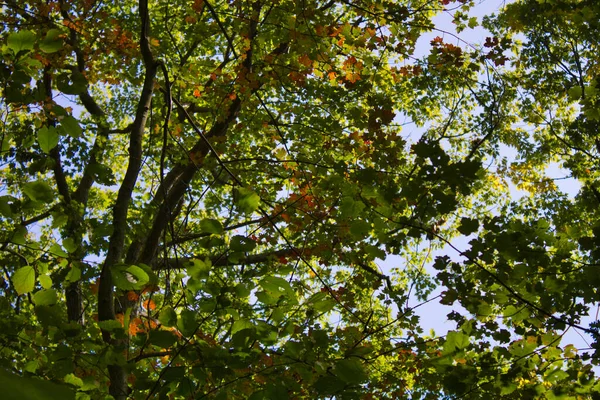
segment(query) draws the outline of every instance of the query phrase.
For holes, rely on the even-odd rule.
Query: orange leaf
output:
[[[130,301],[137,301],[139,298],[139,294],[133,291],[129,291],[127,294],[127,299]]]
[[[95,296],[98,292],[99,286],[99,279],[94,282],[95,283],[90,284],[90,290]]]
[[[195,88],[193,92],[193,96],[197,98],[201,96],[201,93],[199,89],[197,88]]]
[[[305,53],[304,55],[300,56],[298,60],[300,64],[301,64],[307,67],[311,67],[313,62]]]
[[[181,333],[178,329],[174,328],[170,328],[169,330],[176,336],[181,339],[183,337]]]
[[[305,79],[305,76],[302,74],[296,71],[293,71],[288,75],[291,80],[298,83],[304,83]]]
[[[360,80],[360,75],[357,73],[347,73],[345,77],[346,80],[352,83],[354,83],[359,80]]]
[[[204,1],[202,0],[194,0],[192,7],[193,10],[197,12],[201,12],[202,10]]]
[[[143,307],[147,309],[148,310],[154,310],[156,307],[156,305],[152,299],[149,299],[143,302]]]
[[[255,375],[253,378],[255,382],[257,382],[259,384],[263,384],[267,382],[266,378],[260,375]]]
[[[158,325],[153,319],[149,319],[145,324],[146,328],[151,329],[155,329],[159,326]]]
[[[129,325],[128,329],[129,331],[129,335],[134,336],[138,333],[143,332],[144,332],[142,320],[138,317],[132,319]]]
[[[190,159],[196,164],[200,164],[204,158],[201,152],[193,152],[189,154]]]

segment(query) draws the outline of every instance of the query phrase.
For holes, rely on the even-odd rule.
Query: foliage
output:
[[[40,392],[59,398],[153,398],[280,399],[291,398],[599,398],[600,388],[593,371],[599,355],[598,325],[582,326],[598,299],[600,143],[597,134],[600,117],[598,48],[600,5],[593,0],[518,0],[482,20],[490,35],[481,46],[466,46],[434,27],[433,18],[442,11],[453,15],[457,33],[478,26],[468,0],[263,1],[149,0],[130,2],[7,0],[0,11],[3,24],[0,72],[2,114],[0,220],[1,228],[0,380],[16,398],[38,398]],[[456,325],[442,336],[421,329],[418,307],[432,301],[454,307],[446,317]],[[573,199],[561,192],[547,172],[552,163],[559,164],[582,188]],[[575,330],[592,341],[590,352],[560,341],[566,330]],[[418,39],[431,48],[423,58],[415,55]],[[527,194],[513,200],[509,181]],[[433,29],[440,34],[426,44],[422,40]],[[518,156],[512,161],[505,155],[507,147]]]

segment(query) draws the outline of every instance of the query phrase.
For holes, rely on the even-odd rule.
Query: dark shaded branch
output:
[[[115,319],[114,298],[114,286],[111,273],[111,268],[122,260],[127,227],[127,215],[132,196],[142,164],[142,156],[143,152],[142,143],[155,86],[155,79],[159,64],[154,60],[149,43],[149,25],[148,4],[147,0],[140,0],[138,4],[141,23],[140,46],[145,68],[143,88],[137,105],[136,112],[130,135],[128,165],[113,208],[113,232],[110,238],[106,257],[101,271],[98,295],[98,315],[100,321]],[[109,393],[118,400],[125,400],[128,395],[128,388],[125,369],[121,366],[110,364],[108,368],[110,379],[110,386]],[[103,330],[103,336],[106,342],[113,343],[109,332]]]
[[[188,188],[201,162],[207,155],[211,149],[214,151],[207,138],[224,137],[231,123],[236,119],[238,114],[241,109],[241,102],[238,97],[234,100],[229,109],[227,116],[224,121],[216,123],[211,129],[207,135],[202,135],[203,139],[197,142],[190,151],[189,154],[194,156],[195,161],[190,160],[189,164],[183,168],[182,172],[178,179],[174,184],[168,195],[159,208],[150,231],[145,241],[139,257],[138,261],[147,264],[151,264],[156,254],[163,231],[172,217],[171,212],[180,201]],[[193,125],[198,132],[201,132],[194,123]]]
[[[166,244],[167,247],[177,244],[183,243],[208,236],[212,233],[202,232],[201,233],[191,234],[185,235],[177,238]],[[251,225],[268,221],[269,220],[263,217],[263,218],[256,219],[229,226],[222,229],[225,231],[229,231],[244,227]]]
[[[173,354],[173,351],[158,351],[156,352],[152,352],[140,354],[132,359],[128,360],[128,363],[132,364],[133,363],[134,364],[141,360],[149,358],[161,357],[168,356]]]
[[[147,35],[148,31],[148,9],[146,1],[140,0],[139,5],[142,22],[142,33],[140,42],[146,70],[142,92],[136,110],[136,116],[131,129],[129,145],[129,156],[127,169],[119,190],[113,209],[113,232],[110,239],[107,255],[102,270],[99,288],[99,320],[105,320],[114,319],[113,298],[114,300],[113,286],[110,268],[121,260],[127,227],[127,214],[132,194],[142,165],[142,140],[151,104],[152,97],[155,85],[154,81],[158,67],[151,54]]]
[[[46,211],[38,215],[26,220],[22,221],[20,225],[24,227],[47,218],[47,217],[51,216],[51,213],[57,209],[56,205]]]
[[[356,263],[357,266],[361,269],[375,276],[381,280],[385,280],[388,290],[392,291],[393,289],[392,283],[389,276],[385,275],[386,274],[381,273],[365,263],[360,262],[362,263]]]
[[[217,23],[219,27],[219,28],[225,37],[228,43],[228,45],[232,52],[235,58],[239,58],[235,51],[234,45],[232,39],[221,22],[216,12],[209,2],[210,1],[204,1],[204,3]]]
[[[64,204],[69,204],[71,199],[70,191],[68,185],[62,166],[60,154],[60,142],[50,152],[50,156],[54,160],[53,171],[59,194],[63,197]],[[50,73],[49,67],[47,67],[44,72],[43,79],[46,97],[52,100],[52,79]],[[52,119],[50,121],[50,125],[54,127],[56,126],[56,121]]]
[[[86,88],[86,90],[78,96],[82,104],[85,108],[92,116],[97,117],[103,117],[106,115],[102,109],[96,102]]]
[[[213,266],[220,267],[240,265],[249,265],[267,262],[276,260],[282,257],[294,257],[305,252],[310,249],[302,249],[294,247],[290,247],[285,249],[257,254],[253,254],[232,262],[224,255],[220,255],[209,257]],[[165,263],[164,259],[160,259],[153,265],[153,269],[158,270],[185,269],[187,264],[196,257],[177,257],[179,258],[168,258]]]
[[[202,161],[210,151],[216,158],[219,163],[229,174],[232,178],[237,179],[234,175],[221,160],[218,154],[211,144],[209,139],[212,139],[225,136],[230,125],[237,117],[241,109],[242,101],[238,95],[232,102],[224,119],[214,125],[206,135],[200,129],[184,107],[176,99],[172,99],[178,109],[187,119],[196,133],[200,136],[200,140],[195,144],[188,154],[193,157],[183,171],[178,180],[174,184],[166,199],[161,204],[155,218],[150,232],[146,238],[139,256],[136,261],[151,265],[155,257],[163,231],[167,225],[175,216],[170,213],[181,200]],[[249,32],[250,45],[245,54],[245,58],[242,64],[248,74],[252,71],[253,42],[257,33],[258,19],[260,12],[260,5],[257,1],[253,6],[254,14],[250,21]],[[258,91],[259,86],[252,91]]]

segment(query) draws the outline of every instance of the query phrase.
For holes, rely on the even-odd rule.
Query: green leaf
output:
[[[50,29],[47,33],[45,37],[39,45],[40,50],[46,53],[53,53],[59,51],[63,46],[62,32],[57,29]]]
[[[134,265],[128,266],[118,265],[112,267],[111,271],[113,275],[114,282],[116,287],[122,290],[137,290],[141,289],[149,282],[150,278],[147,272],[143,269]]]
[[[54,200],[54,192],[50,186],[46,182],[42,181],[37,181],[33,182],[29,182],[23,185],[22,190],[25,195],[34,201],[40,201],[44,203],[52,203]]]
[[[40,364],[40,363],[38,360],[28,361],[24,368],[24,370],[31,373],[35,373],[38,368],[39,368]]]
[[[21,245],[25,245],[27,241],[26,238],[28,233],[26,227],[22,226],[19,225],[15,230],[10,237],[10,242],[14,244]]]
[[[76,244],[74,239],[70,238],[67,238],[63,240],[62,245],[67,251],[67,252],[72,254],[73,253],[77,250],[77,244]]]
[[[249,320],[244,318],[242,319],[236,320],[233,324],[231,331],[232,335],[244,329],[251,329],[255,328],[254,324]]]
[[[350,223],[350,232],[353,236],[355,238],[360,240],[361,239],[365,238],[369,233],[371,229],[371,224],[365,221],[359,220],[357,220]]]
[[[346,196],[341,201],[339,209],[342,215],[341,216],[342,218],[355,217],[360,216],[366,206],[362,201],[355,201],[352,197]]]
[[[33,300],[36,305],[43,306],[47,306],[55,304],[58,300],[57,292],[53,289],[44,289],[34,293]]]
[[[13,275],[11,280],[16,291],[20,295],[28,293],[34,290],[35,282],[35,271],[33,267],[29,266],[25,266],[15,271]]]
[[[316,311],[325,313],[331,310],[335,307],[336,303],[330,296],[327,292],[318,292],[311,296],[309,301],[311,305]]]
[[[172,307],[166,307],[161,310],[161,311],[158,318],[160,323],[165,326],[169,327],[176,326],[177,324],[177,315],[175,311],[174,311]]]
[[[171,332],[166,330],[152,330],[149,334],[149,341],[150,343],[159,347],[167,349],[174,345],[177,341],[177,337]]]
[[[230,245],[231,250],[235,251],[244,252],[249,252],[253,250],[256,246],[256,242],[249,238],[240,235],[236,235],[231,238]]]
[[[260,198],[255,192],[250,189],[241,187],[236,189],[235,202],[238,208],[241,212],[246,214],[250,214],[257,210],[259,206]]]
[[[52,326],[58,327],[63,325],[65,319],[63,314],[62,309],[59,305],[48,306],[40,305],[35,305],[35,314],[41,325],[46,328]]]
[[[198,324],[196,320],[197,313],[191,310],[183,310],[179,316],[177,324],[177,328],[180,330],[183,335],[187,337],[191,336],[195,333],[198,328]]]
[[[164,372],[162,375],[162,379],[163,379],[168,382],[175,381],[177,381],[184,377],[185,377],[186,372],[186,368],[185,367],[177,366],[169,366]]]
[[[42,288],[46,289],[50,289],[52,286],[52,279],[47,275],[41,275],[38,277],[38,281],[39,281]]]
[[[220,221],[219,221],[215,219],[204,219],[200,221],[200,228],[202,232],[204,232],[214,234],[219,234],[223,233],[224,229]]]
[[[64,379],[64,382],[72,385],[78,387],[82,387],[84,384],[82,379],[78,377],[71,373],[69,374],[67,374]]]
[[[71,283],[79,281],[81,278],[81,269],[76,265],[72,264],[70,269],[65,278],[65,282],[67,283]]]
[[[54,148],[58,145],[59,141],[59,135],[56,129],[52,126],[48,127],[44,126],[38,130],[37,137],[38,144],[39,144],[41,149],[47,154]]]
[[[285,297],[288,302],[297,303],[297,299],[296,295],[289,282],[283,278],[271,276],[267,276],[262,279],[259,284],[265,291],[270,297],[276,298]]]
[[[88,85],[87,81],[81,72],[75,70],[70,74],[66,73],[59,75],[56,79],[56,83],[58,90],[66,94],[74,95],[78,95],[86,91]]]
[[[8,48],[13,51],[14,54],[18,54],[19,52],[24,51],[33,50],[36,38],[35,34],[33,32],[26,30],[13,33],[8,36],[7,43]]]
[[[357,358],[351,358],[338,361],[334,368],[334,372],[338,378],[345,382],[349,384],[359,384],[364,382],[368,380],[368,376],[362,365],[362,362]]]
[[[83,131],[78,121],[74,117],[70,116],[64,116],[60,122],[60,126],[65,133],[74,138],[78,138],[82,135]]]
[[[199,259],[192,259],[188,265],[187,272],[188,275],[196,279],[200,279],[208,277],[210,272],[211,265],[209,260],[203,261]]]
[[[3,391],[3,399],[10,400],[30,400],[53,399],[75,400],[75,392],[65,385],[61,385],[37,378],[29,377],[23,377],[13,374],[0,367],[0,385]]]
[[[67,258],[69,257],[68,253],[64,251],[60,245],[56,243],[55,243],[49,248],[48,253],[49,253],[53,256],[58,257]]]
[[[567,93],[569,99],[573,101],[578,100],[582,97],[583,91],[581,86],[577,85],[570,88]]]
[[[320,376],[314,384],[314,388],[320,396],[319,398],[329,397],[343,390],[346,385],[345,381],[342,380],[335,376],[333,376],[329,375]]]
[[[127,267],[126,272],[132,276],[135,282],[134,287],[136,289],[141,289],[146,284],[150,281],[150,277],[146,271],[138,266],[134,265],[130,265],[132,266]]]
[[[142,270],[148,276],[147,281],[142,285],[157,285],[159,282],[158,277],[154,271],[151,267],[147,265],[142,263],[138,263],[136,267]]]
[[[234,291],[235,289],[235,293],[238,297],[243,298],[248,297],[251,293],[252,289],[254,286],[250,284],[249,284],[240,283],[235,286]]]
[[[116,320],[106,320],[104,321],[98,321],[98,324],[101,329],[110,332],[115,330],[116,329],[123,329],[123,326],[121,322]]]
[[[13,215],[11,207],[11,204],[15,204],[14,203],[16,199],[11,196],[7,195],[3,196],[0,196],[0,215],[1,215],[7,218],[12,218]]]
[[[477,27],[478,26],[478,22],[477,17],[471,17],[470,19],[469,17],[468,24],[469,28],[473,29]]]
[[[444,355],[455,351],[456,350],[460,350],[464,348],[469,345],[470,341],[469,340],[469,336],[461,332],[457,331],[450,331],[446,336],[446,340],[444,344]]]
[[[458,231],[462,234],[467,236],[468,235],[475,232],[479,229],[479,222],[477,219],[473,219],[462,217],[464,218],[461,218],[460,226],[458,227]]]

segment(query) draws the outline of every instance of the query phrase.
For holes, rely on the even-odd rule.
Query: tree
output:
[[[417,40],[435,27],[431,19],[444,9],[454,14],[457,31],[476,24],[467,1],[229,1],[183,0],[126,2],[9,0],[2,7],[2,179],[4,185],[0,202],[2,233],[1,381],[18,398],[27,396],[25,385],[63,398],[66,383],[82,398],[282,398],[597,398],[600,391],[593,369],[598,356],[560,342],[565,330],[577,330],[597,342],[597,326],[583,327],[580,321],[598,301],[597,249],[597,153],[598,5],[591,1],[517,1],[484,22],[492,34],[481,48],[464,46],[440,32],[426,57],[414,57]],[[417,307],[429,301],[461,305],[447,315],[457,326],[443,336],[422,332]],[[544,175],[549,161],[560,161],[583,186],[578,196],[571,201]],[[508,178],[532,194],[511,202]],[[513,146],[520,161],[509,165],[499,146]],[[402,131],[403,120],[420,127],[415,139]],[[375,262],[389,257],[396,265],[383,272]],[[459,250],[454,239],[470,240],[467,250]],[[437,274],[429,277],[424,267],[432,262]],[[526,37],[522,47],[515,39],[516,33]]]

